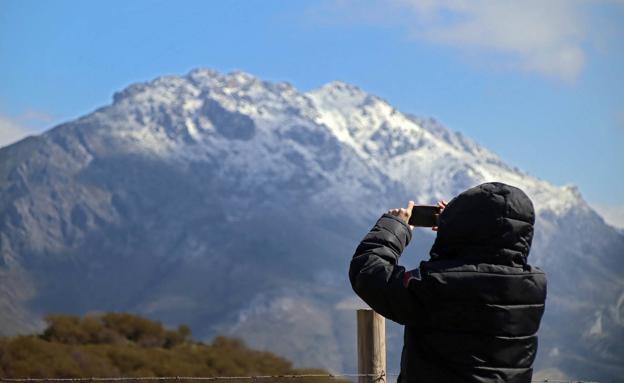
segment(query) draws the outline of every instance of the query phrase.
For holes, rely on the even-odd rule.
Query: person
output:
[[[412,228],[408,223],[414,202],[410,200],[406,208],[392,209],[382,215],[357,248],[350,264],[349,277],[353,289],[370,307],[383,316],[404,326],[404,340],[398,382],[452,382],[530,382],[538,344],[537,333],[544,310],[546,297],[546,278],[543,271],[526,263],[534,232],[535,214],[532,202],[522,190],[504,183],[492,182],[479,185],[463,192],[446,204],[441,200],[436,238],[430,251],[430,259],[420,263],[419,268],[409,271],[398,264],[399,257],[412,238]]]

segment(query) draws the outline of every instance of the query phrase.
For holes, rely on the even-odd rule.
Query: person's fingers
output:
[[[410,200],[409,202],[408,200],[407,210],[410,214],[411,216],[411,212],[415,204],[414,201]]]
[[[414,206],[414,201],[410,200],[409,199],[407,206],[405,210],[406,210],[406,219],[409,223],[409,219],[411,218],[412,210]]]
[[[407,222],[409,222],[409,218],[411,217],[411,212],[415,202],[410,200],[408,203],[406,208],[399,208],[391,209],[386,213],[399,217]],[[410,225],[410,228],[413,229],[413,226]]]
[[[435,216],[438,222],[439,222],[440,217],[441,213],[445,208],[447,204],[446,201],[442,200],[439,200],[437,204],[440,209],[438,214],[435,214]],[[432,230],[437,232],[438,230],[438,226],[434,226],[433,225]]]

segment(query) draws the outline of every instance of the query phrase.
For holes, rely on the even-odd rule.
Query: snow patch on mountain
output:
[[[357,87],[340,82],[333,82],[305,94],[314,102],[319,113],[318,122],[329,127],[338,139],[354,148],[359,155],[382,169],[395,180],[407,183],[412,190],[422,190],[414,198],[423,203],[433,203],[438,199],[448,199],[455,192],[484,182],[497,181],[508,183],[523,188],[532,199],[538,212],[547,210],[557,214],[562,214],[573,206],[584,203],[577,188],[571,186],[557,187],[506,165],[498,156],[458,133],[445,128],[432,119],[423,119],[401,113],[381,98],[367,94]]]
[[[432,203],[439,199],[448,199],[456,192],[483,182],[499,181],[522,187],[533,200],[538,213],[548,211],[559,216],[576,205],[587,206],[574,186],[558,187],[508,166],[495,154],[457,132],[453,132],[435,121],[401,113],[381,98],[367,93],[358,87],[337,80],[314,90],[301,94],[289,83],[268,83],[242,71],[222,75],[212,70],[198,69],[183,77],[171,76],[159,78],[147,84],[136,84],[115,95],[113,108],[120,108],[130,113],[118,113],[135,118],[123,122],[116,132],[118,136],[155,155],[187,160],[203,160],[233,152],[239,157],[236,162],[253,165],[256,173],[289,171],[283,161],[284,149],[275,144],[276,136],[292,134],[302,136],[297,130],[305,130],[313,136],[323,129],[355,152],[369,166],[411,189],[421,191],[412,197],[422,203]],[[216,107],[220,115],[230,113],[227,131],[218,131],[219,121],[210,120],[211,111]],[[318,155],[293,142],[294,151],[289,154],[292,162],[299,156],[303,160]],[[315,170],[320,177],[328,177],[322,165]]]

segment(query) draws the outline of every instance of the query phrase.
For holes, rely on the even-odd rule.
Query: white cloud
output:
[[[351,0],[337,0],[323,6],[324,16],[329,17],[341,14],[344,22],[360,22],[387,26],[392,25],[404,28],[409,37],[418,40],[446,46],[480,57],[482,61],[566,80],[574,80],[581,71],[586,59],[585,50],[590,40],[590,34],[600,27],[590,17],[590,8],[599,3],[624,4],[615,0],[526,0],[522,1],[504,0],[386,0],[363,2]],[[333,11],[334,15],[328,15],[327,10]]]
[[[33,129],[23,126],[16,121],[12,119],[0,116],[0,147],[3,147],[13,143],[29,135],[37,133]]]
[[[617,228],[624,229],[624,205],[620,206],[615,206],[600,204],[592,204],[591,206],[604,218],[607,223]]]
[[[461,0],[396,0],[395,3],[410,10],[415,20],[415,27],[409,28],[414,37],[463,49],[486,51],[493,51],[507,56],[507,60],[523,69],[566,79],[573,79],[582,69],[585,59],[582,47],[586,34],[587,22],[581,9],[582,2],[571,0],[535,0],[513,1]]]

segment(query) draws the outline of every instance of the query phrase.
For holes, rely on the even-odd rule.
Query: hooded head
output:
[[[470,263],[488,263],[515,266],[524,266],[531,246],[535,216],[532,202],[522,190],[512,186],[496,182],[482,184],[465,191],[450,201],[440,216],[440,220],[436,239],[431,249],[430,254],[432,260],[440,259],[461,258]]]

